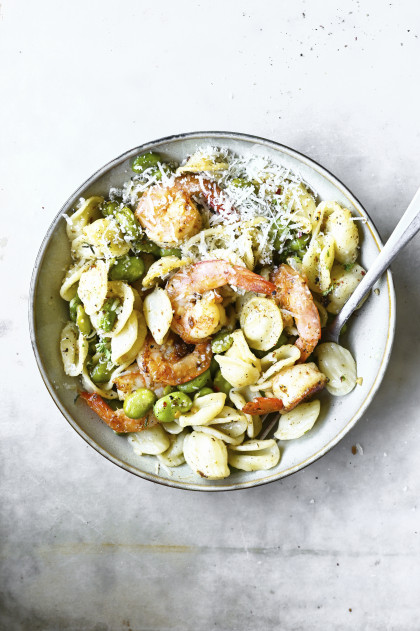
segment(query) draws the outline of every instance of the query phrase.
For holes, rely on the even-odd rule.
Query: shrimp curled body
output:
[[[310,356],[317,344],[321,336],[321,327],[319,313],[305,279],[296,271],[286,264],[282,264],[272,276],[272,279],[276,286],[277,291],[276,296],[276,300],[280,307],[290,312],[295,320],[296,326],[299,336],[295,343],[301,353],[299,363],[303,363]]]
[[[216,290],[225,286],[230,285],[258,293],[269,294],[275,293],[276,288],[274,284],[244,267],[233,265],[223,260],[212,260],[200,262],[184,267],[172,276],[168,282],[166,288],[174,313],[171,327],[186,343],[196,343],[212,334],[225,324],[225,315],[223,307],[221,306],[222,298]]]
[[[203,197],[211,208],[221,214],[227,215],[231,211],[228,200],[221,189],[213,182],[191,175],[187,175],[175,179],[171,186],[164,186],[157,184],[147,189],[138,202],[135,214],[150,240],[162,247],[174,247],[184,240],[197,234],[202,229],[202,218],[192,195]]]
[[[205,340],[195,346],[192,351],[183,341],[172,333],[163,345],[157,344],[151,335],[147,337],[141,352],[137,358],[137,369],[133,368],[124,374],[116,377],[114,381],[120,393],[126,396],[140,387],[151,389],[159,397],[163,395],[163,390],[166,385],[177,386],[193,379],[207,370],[210,366],[212,354],[210,343]]]

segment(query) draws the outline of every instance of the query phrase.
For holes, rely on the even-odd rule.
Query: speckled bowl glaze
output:
[[[179,161],[202,145],[209,144],[225,147],[239,154],[262,154],[300,174],[318,194],[320,200],[334,200],[351,209],[354,216],[364,218],[358,225],[361,238],[361,263],[365,268],[369,267],[381,248],[381,241],[371,219],[353,194],[335,177],[320,165],[295,150],[269,140],[244,134],[224,132],[197,132],[177,135],[153,141],[130,150],[101,168],[74,192],[61,209],[52,223],[41,246],[33,272],[29,313],[32,344],[40,372],[50,394],[65,418],[88,444],[113,463],[138,476],[157,483],[188,490],[219,491],[241,489],[268,483],[296,472],[318,459],[339,442],[361,417],[374,397],[383,377],[390,357],[395,325],[395,296],[390,271],[377,283],[377,289],[354,318],[341,343],[351,350],[357,362],[359,376],[363,378],[363,383],[345,397],[332,397],[326,392],[321,393],[322,404],[321,415],[314,427],[308,434],[297,440],[280,442],[282,456],[278,466],[268,471],[244,472],[232,469],[231,477],[218,481],[207,480],[193,474],[187,465],[172,469],[171,475],[161,467],[157,468],[157,458],[135,455],[125,437],[118,436],[108,427],[81,401],[75,401],[79,381],[64,374],[58,342],[61,329],[68,316],[67,304],[60,298],[59,291],[66,266],[70,263],[70,250],[63,213],[71,213],[78,199],[92,195],[107,195],[110,186],[119,186],[131,176],[131,161],[137,154],[151,150],[157,151],[165,158]]]

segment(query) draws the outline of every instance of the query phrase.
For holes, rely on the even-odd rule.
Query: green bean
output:
[[[110,362],[106,361],[99,361],[94,367],[89,375],[94,383],[104,383],[108,381],[111,377],[112,372],[114,367]]]
[[[126,256],[117,260],[113,267],[111,269],[109,274],[110,280],[123,280],[131,283],[139,279],[144,272],[145,267],[142,259],[138,257],[132,257]]]
[[[88,336],[92,329],[90,318],[86,313],[84,308],[82,304],[78,304],[76,312],[76,324],[83,336]]]
[[[77,307],[82,304],[80,299],[76,292],[76,295],[70,300],[69,305],[69,311],[70,317],[73,322],[76,322],[77,314]]]
[[[178,248],[160,248],[160,255],[161,257],[170,256],[177,256],[175,257],[180,258],[182,257],[182,253],[180,249]]]
[[[213,353],[218,354],[222,353],[226,351],[231,347],[233,343],[233,339],[231,335],[228,331],[221,331],[212,339],[211,345]]]
[[[103,202],[100,207],[101,212],[104,217],[110,216],[114,215],[117,210],[120,206],[119,202],[113,201],[106,201],[108,202]]]
[[[188,393],[192,393],[197,391],[204,387],[211,379],[210,369],[207,370],[192,380],[183,384],[178,385],[177,387],[180,392]]]
[[[136,239],[140,237],[142,233],[142,230],[140,225],[131,209],[125,206],[116,211],[115,215],[115,219],[120,226],[124,233],[128,235],[131,239]]]
[[[205,387],[200,390],[194,395],[194,401],[200,397],[215,393],[214,392],[213,389],[209,387]]]
[[[161,423],[171,422],[182,414],[189,411],[192,406],[192,401],[184,392],[175,392],[162,397],[155,403],[153,410],[156,417]]]
[[[168,385],[164,387],[163,394],[165,396],[169,394],[170,394],[175,391],[175,387]]]
[[[125,414],[130,418],[135,419],[144,417],[146,414],[152,407],[156,400],[156,395],[150,390],[146,388],[139,388],[134,392],[127,396],[123,406]]]
[[[214,388],[218,391],[222,392],[228,395],[230,391],[233,387],[222,375],[221,371],[219,370],[215,376],[214,379]]]
[[[114,325],[117,315],[116,311],[120,305],[120,300],[117,298],[108,298],[104,303],[99,313],[98,328],[105,332],[110,332]]]

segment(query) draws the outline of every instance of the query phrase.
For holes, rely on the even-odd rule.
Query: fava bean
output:
[[[211,345],[213,353],[218,354],[225,352],[231,347],[233,343],[233,339],[231,335],[228,331],[222,331],[216,335],[212,340]]]
[[[151,254],[157,258],[161,257],[161,250],[159,246],[152,242],[147,240],[137,240],[132,246],[133,251],[137,254],[142,252]]]
[[[99,361],[94,367],[89,375],[94,383],[103,383],[108,382],[111,377],[112,372],[114,367],[110,362],[106,361]]]
[[[154,410],[154,414],[159,421],[163,423],[172,422],[183,413],[188,412],[192,406],[192,401],[185,393],[176,391],[160,398],[155,404],[153,410]]]
[[[138,156],[134,159],[132,166],[132,170],[136,173],[141,173],[145,170],[151,167],[157,166],[157,164],[161,161],[160,156],[156,153],[149,152]]]
[[[178,385],[177,387],[180,392],[191,393],[195,392],[199,390],[205,386],[211,379],[210,369],[207,370],[192,380],[183,384]]]
[[[170,256],[175,256],[179,258],[183,257],[182,256],[181,250],[178,248],[160,248],[160,255],[161,257]]]
[[[175,391],[175,387],[168,385],[164,387],[163,394],[165,396],[169,394],[170,394]]]
[[[289,228],[281,223],[281,219],[276,219],[273,223],[272,227],[270,228],[269,235],[273,241],[274,249],[278,250],[278,251],[282,249],[286,239]]]
[[[92,329],[90,318],[86,313],[84,308],[82,304],[78,304],[76,312],[76,324],[83,336],[88,336]]]
[[[109,276],[111,280],[122,280],[130,283],[134,282],[140,278],[144,272],[145,267],[142,259],[138,257],[131,257],[127,256],[117,260],[117,261],[110,271]]]
[[[134,392],[127,396],[123,406],[125,414],[130,418],[135,419],[144,417],[152,407],[156,400],[155,394],[150,390],[146,388],[139,388]]]
[[[101,212],[104,217],[110,216],[114,214],[120,206],[119,202],[113,201],[108,201],[102,203],[100,208]]]
[[[115,219],[120,226],[124,233],[133,239],[136,239],[140,237],[142,233],[142,230],[140,225],[131,209],[126,206],[124,206],[115,212]]]
[[[169,177],[172,173],[172,169],[166,164],[161,164],[161,168],[157,167],[155,168],[151,171],[151,175],[156,179],[154,180],[160,181],[162,178],[162,171]]]
[[[288,245],[288,248],[293,251],[296,252],[303,250],[308,243],[310,239],[310,235],[305,234],[298,238],[294,238]]]
[[[222,375],[221,371],[219,370],[215,376],[214,379],[214,387],[217,391],[222,392],[228,396],[230,391],[233,387]]]
[[[218,363],[214,357],[212,357],[210,367],[211,376],[214,380],[215,375],[216,375],[220,368]]]
[[[82,304],[80,299],[78,295],[77,294],[70,300],[69,305],[69,311],[70,317],[73,322],[76,322],[77,314],[77,307]]]
[[[213,389],[209,387],[205,387],[200,390],[194,395],[194,401],[200,397],[215,393],[214,392]]]
[[[120,300],[117,298],[108,298],[104,303],[100,311],[100,315],[98,323],[98,327],[104,332],[110,332],[114,325],[117,315],[116,311],[120,305]]]

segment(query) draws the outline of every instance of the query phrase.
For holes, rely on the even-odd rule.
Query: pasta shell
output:
[[[242,330],[238,329],[231,334],[233,341],[232,345],[225,355],[226,356],[233,359],[238,359],[247,362],[260,371],[261,367],[261,363],[259,359],[251,352],[243,334]]]
[[[341,264],[335,264],[331,271],[331,276],[332,290],[327,294],[328,301],[327,311],[334,314],[338,314],[365,274],[365,270],[360,265],[356,264],[349,270],[346,270]]]
[[[111,332],[104,332],[100,330],[100,317],[98,313],[91,314],[91,320],[94,327],[100,332],[102,337],[111,338],[122,330],[133,310],[135,298],[133,290],[128,284],[123,281],[108,281],[107,286],[106,298],[117,298],[122,302],[117,312],[117,317]]]
[[[82,237],[88,245],[93,247],[96,258],[113,258],[120,257],[128,253],[130,249],[130,244],[126,242],[118,226],[114,220],[107,218],[103,218],[97,220],[83,229]]]
[[[267,470],[272,468],[277,465],[280,460],[280,450],[276,442],[273,439],[260,441],[256,440],[249,441],[237,446],[230,446],[228,450],[228,461],[230,465],[238,469],[246,471]]]
[[[283,330],[283,323],[280,310],[273,300],[266,298],[257,296],[248,301],[240,313],[240,325],[249,346],[257,350],[266,351],[273,347],[277,342]]]
[[[144,454],[149,455],[156,455],[164,453],[170,448],[171,442],[169,437],[161,425],[157,424],[152,427],[144,429],[140,432],[135,432],[129,435],[128,439],[135,453],[140,456]]]
[[[118,365],[132,363],[135,359],[143,346],[147,333],[147,328],[142,314],[136,310],[133,310],[123,328],[115,335],[111,338],[111,359],[113,363]]]
[[[86,262],[81,264],[80,262],[69,268],[69,269],[64,277],[60,291],[60,297],[67,301],[73,300],[71,299],[75,297],[77,290],[77,284],[79,281],[82,274],[89,269],[90,263]]]
[[[185,172],[195,173],[206,172],[213,173],[228,169],[229,165],[217,156],[208,156],[199,151],[192,155],[190,157],[185,164],[177,169],[176,174],[178,175]]]
[[[182,427],[197,425],[206,425],[210,424],[212,420],[218,416],[224,407],[226,396],[224,393],[215,393],[200,397],[194,401],[192,409],[187,413],[180,416],[177,420],[178,424]]]
[[[193,430],[198,431],[221,440],[226,444],[234,445],[238,445],[242,443],[245,435],[245,432],[238,434],[230,428],[224,428],[221,426],[193,426]]]
[[[157,344],[162,344],[166,335],[170,328],[173,316],[172,306],[167,291],[157,286],[153,291],[145,297],[143,309],[145,319],[148,327],[153,337]]]
[[[184,441],[184,456],[187,463],[193,471],[202,477],[210,479],[222,479],[228,477],[230,473],[228,466],[228,455],[226,446],[222,440],[206,434],[200,431],[194,431],[186,437]]]
[[[284,414],[281,414],[278,427],[274,435],[278,440],[290,440],[299,438],[312,429],[320,413],[320,400],[314,400],[307,403],[303,403],[299,405],[292,410]]]
[[[328,290],[331,284],[331,278],[330,274],[334,259],[334,237],[330,234],[326,235],[320,235],[312,240],[302,260],[302,268],[307,279],[309,288],[313,291],[322,293]]]
[[[356,384],[357,374],[355,360],[349,351],[338,344],[332,342],[328,342],[319,345],[316,349],[315,352],[319,367],[322,372],[327,378],[326,388],[333,396],[344,396],[353,390]]]
[[[84,363],[86,359],[88,351],[88,343],[86,339],[79,331],[77,327],[73,322],[69,322],[62,330],[60,338],[60,349],[65,373],[70,376],[74,377],[80,375],[83,369]]]
[[[346,264],[354,263],[357,257],[357,250],[359,243],[359,235],[357,226],[353,219],[349,210],[336,204],[336,208],[327,218],[325,225],[325,235],[331,235],[335,243],[335,257],[338,262]]]
[[[218,362],[223,377],[233,386],[237,388],[241,388],[245,386],[253,384],[258,380],[260,373],[258,369],[250,363],[239,359],[234,359],[225,355],[215,355],[214,358]]]
[[[71,241],[82,234],[84,228],[93,221],[99,219],[101,216],[100,205],[104,200],[104,198],[100,196],[92,196],[82,202],[78,209],[67,219],[67,235],[70,241]]]
[[[143,287],[150,287],[160,280],[163,280],[169,273],[175,269],[178,269],[186,265],[190,264],[191,260],[189,259],[182,259],[182,260],[175,256],[167,256],[159,259],[152,264],[142,282]]]
[[[188,435],[188,431],[182,429],[180,433],[169,436],[170,441],[170,445],[168,449],[160,454],[157,455],[158,460],[163,464],[170,467],[176,467],[181,465],[185,462],[185,458],[183,452],[184,441],[186,436]],[[165,424],[165,431],[167,431],[167,424]]]
[[[107,276],[108,274],[108,268],[104,261],[98,259],[93,266],[89,269],[81,274],[79,282],[78,294],[84,306],[86,313],[90,316],[99,310],[104,302],[107,294],[108,284]]]

